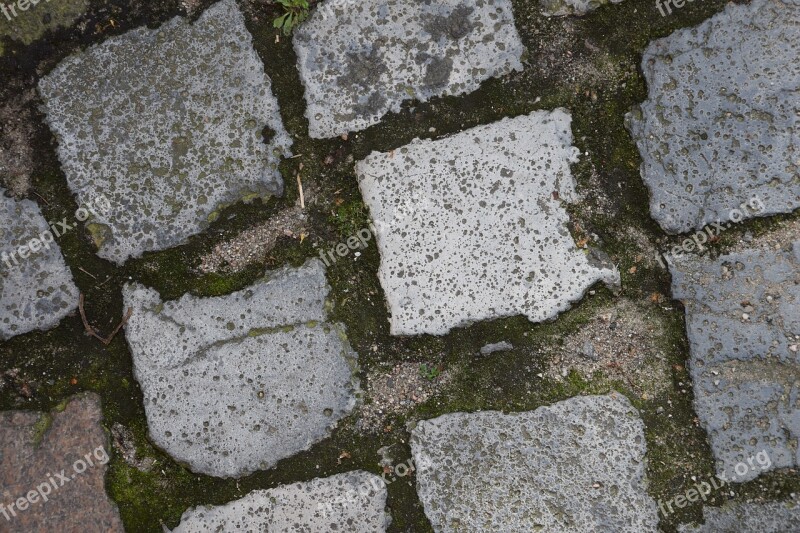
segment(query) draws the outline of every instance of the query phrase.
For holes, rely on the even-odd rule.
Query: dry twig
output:
[[[106,338],[102,337],[88,322],[84,307],[84,295],[82,292],[79,297],[79,311],[87,334],[97,339],[102,343],[107,346],[111,343],[121,328],[126,324],[133,312],[133,308],[129,308],[121,321],[110,335]]]

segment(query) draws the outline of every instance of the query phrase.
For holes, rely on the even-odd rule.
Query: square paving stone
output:
[[[296,30],[293,38],[300,74],[304,84],[310,137],[325,138],[364,129],[378,122],[388,112],[399,112],[402,101],[412,99],[426,101],[435,96],[456,95],[472,92],[485,80],[522,69],[521,57],[524,49],[514,24],[511,1],[507,0],[434,0],[423,2],[412,0],[388,0],[357,2],[350,0],[328,0],[317,7],[308,20]]]
[[[571,116],[559,108],[551,112],[541,111],[471,129],[437,141],[417,140],[390,153],[374,153],[355,165],[361,192],[375,222],[381,261],[379,277],[388,301],[392,334],[444,334],[453,328],[479,321],[521,314],[536,322],[551,319],[577,301],[591,285],[601,280],[609,284],[619,284],[619,271],[596,253],[578,248],[568,230],[569,220],[564,203],[578,200],[569,164],[577,160],[577,149],[572,146]]]
[[[790,212],[800,206],[800,148],[797,107],[800,93],[800,5],[796,0],[756,0],[744,5],[728,4],[725,10],[696,27],[679,30],[667,37],[652,42],[643,54],[642,67],[648,86],[648,99],[627,116],[628,124],[643,159],[641,174],[650,191],[650,213],[667,233],[681,233],[700,228],[718,220],[738,222],[734,209],[739,210],[744,218]],[[763,205],[756,212],[738,207],[747,202],[756,197]]]
[[[635,409],[624,396],[611,395],[577,397],[528,412],[505,414],[499,412],[455,413],[420,422],[412,432],[411,447],[417,471],[417,489],[426,513],[436,533],[482,533],[486,532],[525,533],[544,531],[567,533],[606,532],[641,533],[658,531],[657,507],[647,492],[644,425]]]
[[[758,248],[746,249],[711,259],[689,255],[677,260],[671,268],[673,296],[684,303],[690,351],[690,368],[698,417],[709,436],[718,474],[733,482],[745,482],[765,471],[800,465],[800,452],[796,446],[800,435],[800,271],[800,240],[780,250]],[[755,462],[763,452],[770,458],[765,465]]]
[[[0,341],[35,330],[45,330],[54,327],[67,315],[75,311],[78,305],[79,292],[48,224],[37,205],[29,199],[18,201],[5,196],[5,191],[0,187],[0,220],[4,221],[0,229]],[[25,247],[23,253],[26,257],[20,256],[20,247]],[[31,244],[37,251],[31,251]]]
[[[112,209],[89,227],[98,243],[100,256],[120,264],[147,251],[160,250],[182,243],[206,227],[220,209],[243,198],[282,193],[282,181],[277,168],[281,155],[288,155],[291,141],[282,124],[277,101],[235,1],[225,0],[213,5],[193,24],[178,16],[157,29],[138,28],[65,59],[39,83],[48,123],[58,142],[58,155],[71,190],[81,204],[102,193],[111,201]]]
[[[124,288],[125,307],[135,310],[125,328],[134,363],[134,374],[142,389],[150,435],[155,443],[180,462],[186,463],[193,471],[220,477],[237,477],[273,467],[280,459],[292,456],[328,436],[332,428],[355,407],[357,389],[356,356],[350,348],[341,325],[326,322],[325,299],[330,290],[321,261],[314,259],[298,269],[287,268],[274,272],[250,287],[223,297],[200,298],[185,294],[180,300],[163,302],[156,291],[133,283]]]
[[[94,393],[69,399],[62,406],[49,413],[26,411],[0,411],[0,531],[9,533],[52,532],[119,533],[124,531],[117,507],[107,496],[104,486],[106,467],[111,454],[107,436],[101,424],[102,413],[99,398]]]
[[[265,490],[257,490],[240,499],[221,506],[209,506],[190,509],[183,514],[180,524],[172,533],[201,533],[211,531],[239,531],[280,533],[317,532],[365,533],[385,533],[390,519],[384,510],[387,496],[386,486],[381,478],[363,471],[354,471]]]

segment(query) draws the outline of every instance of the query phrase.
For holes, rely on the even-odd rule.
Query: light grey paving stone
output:
[[[800,506],[795,502],[770,502],[768,503],[732,503],[720,508],[708,507],[703,508],[704,525],[682,525],[678,527],[679,533],[790,533],[800,531]]]
[[[282,182],[277,166],[281,155],[289,155],[290,138],[281,123],[278,104],[235,1],[224,0],[210,7],[193,25],[178,16],[157,29],[138,28],[67,58],[39,82],[48,122],[58,141],[58,155],[71,189],[81,204],[97,194],[105,194],[114,208],[90,227],[99,245],[99,255],[120,264],[147,251],[160,250],[183,243],[190,236],[202,231],[221,208],[243,198],[282,193]],[[270,138],[266,144],[262,131]]]
[[[370,0],[363,2],[348,0],[328,0],[317,7],[308,20],[296,30],[293,38],[301,78],[304,84],[310,137],[324,138],[364,129],[378,122],[388,112],[399,112],[402,101],[412,99],[424,101],[436,96],[457,95],[472,92],[484,81],[523,68],[520,59],[524,49],[514,24],[511,1],[507,0],[434,0],[423,2],[412,0]]]
[[[603,531],[638,533],[657,531],[658,518],[656,504],[647,493],[644,426],[637,412],[624,396],[612,395],[577,397],[528,412],[505,414],[493,411],[449,414],[418,423],[411,436],[411,448],[417,470],[417,489],[427,515],[437,533],[502,531],[506,533],[540,531],[576,532]]]
[[[329,477],[282,486],[268,490],[257,490],[240,499],[221,506],[193,508],[185,512],[178,527],[172,533],[199,533],[209,531],[290,533],[303,532],[384,533],[390,521],[384,510],[387,494],[385,484],[381,478],[363,471],[353,471]],[[343,496],[352,501],[326,506],[330,502],[340,502]]]
[[[753,248],[710,259],[688,255],[676,260],[671,268],[673,296],[685,303],[687,331],[690,346],[690,365],[697,415],[709,436],[718,474],[726,476],[730,481],[743,482],[754,478],[763,471],[800,465],[800,456],[796,444],[800,433],[800,250],[800,240],[781,250]],[[747,466],[757,454],[766,452],[769,465]]]
[[[731,211],[756,196],[765,206],[757,212],[744,210],[744,218],[790,212],[800,206],[800,147],[796,108],[800,92],[800,2],[796,0],[756,0],[746,5],[729,4],[724,11],[694,28],[683,29],[651,43],[643,55],[642,66],[649,88],[648,99],[626,117],[643,159],[641,174],[651,193],[650,210],[654,219],[669,233],[680,233],[699,228],[718,220],[731,221]]]
[[[618,4],[623,0],[540,0],[540,3],[546,16],[558,16],[573,15],[580,16],[590,12],[607,3]]]
[[[125,329],[133,358],[135,375],[142,388],[150,435],[156,444],[194,471],[221,477],[237,477],[274,466],[280,460],[305,449],[328,436],[331,429],[354,408],[358,384],[355,376],[356,356],[348,346],[342,325],[325,322],[324,299],[330,290],[321,261],[313,259],[298,269],[284,268],[247,288],[224,297],[198,298],[188,294],[175,301],[163,302],[156,291],[133,283],[124,288],[125,306],[135,310]]]
[[[551,112],[541,111],[471,129],[440,140],[417,140],[388,154],[374,152],[355,166],[360,188],[378,229],[376,237],[381,257],[379,277],[388,301],[392,334],[446,334],[450,329],[477,321],[521,314],[536,322],[551,319],[582,297],[587,288],[601,280],[611,285],[619,282],[618,270],[595,254],[577,248],[568,230],[568,217],[564,203],[578,200],[569,164],[577,160],[577,149],[572,146],[571,116],[559,108]]]
[[[70,398],[59,408],[47,413],[28,411],[0,411],[0,531],[6,533],[59,532],[120,533],[124,531],[117,507],[106,493],[104,486],[105,473],[110,457],[108,438],[101,423],[102,413],[99,397],[93,393]]]
[[[513,345],[506,341],[502,341],[497,343],[492,343],[484,345],[480,350],[480,355],[488,355],[497,352],[503,351],[507,351],[513,349]]]
[[[29,199],[18,201],[5,196],[5,190],[0,188],[0,246],[0,341],[35,330],[46,330],[55,326],[67,315],[77,309],[79,293],[50,228],[37,205]],[[20,256],[20,247],[25,247],[23,253],[26,257]]]

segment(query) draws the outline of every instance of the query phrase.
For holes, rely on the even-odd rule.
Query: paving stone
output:
[[[138,28],[66,59],[38,83],[45,105],[47,120],[58,141],[58,155],[71,190],[82,204],[91,196],[105,194],[114,209],[89,227],[98,243],[100,256],[120,264],[147,251],[163,249],[180,244],[206,227],[222,207],[244,198],[282,193],[282,182],[277,166],[281,155],[289,155],[290,138],[281,123],[278,104],[235,1],[224,0],[210,7],[193,25],[178,16],[157,29]]]
[[[513,345],[506,341],[502,341],[497,343],[490,343],[483,346],[480,350],[480,355],[488,355],[497,352],[503,351],[507,351],[513,349]]]
[[[512,6],[510,0],[434,0],[420,3],[414,0],[387,0],[355,3],[350,0],[327,0],[316,9],[305,23],[294,32],[294,44],[301,78],[304,84],[310,137],[325,138],[364,129],[378,122],[388,112],[399,112],[403,101],[413,99],[424,101],[436,96],[465,94],[476,90],[483,81],[523,68],[520,59],[524,49],[514,24]]]
[[[75,21],[87,11],[89,0],[31,0],[22,4],[30,6],[24,10],[20,9],[18,2],[4,1],[0,7],[0,39],[7,37],[21,42],[27,45],[42,37],[47,31],[51,31],[72,26]],[[0,43],[0,55],[3,55],[3,47]]]
[[[755,478],[761,471],[800,466],[800,456],[796,444],[800,434],[800,293],[800,240],[781,249],[752,248],[723,255],[715,259],[687,256],[677,259],[671,267],[673,296],[684,302],[690,351],[690,372],[693,383],[696,410],[701,423],[708,432],[718,474],[727,476],[730,481],[743,482]],[[771,464],[757,468],[743,467],[761,452],[766,452]]]
[[[0,217],[3,221],[0,231],[0,340],[6,340],[14,336],[36,330],[46,330],[55,326],[67,315],[77,309],[79,292],[57,244],[53,242],[47,242],[47,248],[34,244],[38,250],[24,258],[19,255],[19,247],[32,245],[32,240],[50,231],[50,227],[36,204],[28,199],[19,201],[6,197],[4,189],[0,189]],[[44,240],[48,241],[53,237],[51,232]]]
[[[699,228],[717,220],[732,221],[731,210],[753,197],[759,198],[765,208],[757,212],[743,211],[744,218],[789,212],[800,207],[798,120],[796,104],[800,96],[800,4],[796,0],[756,0],[746,5],[729,4],[724,11],[694,28],[683,29],[651,43],[643,55],[642,66],[649,88],[648,100],[627,116],[629,126],[643,159],[641,174],[651,192],[650,211],[654,219],[669,233],[680,233]]]
[[[26,411],[12,411],[0,412],[0,527],[0,531],[26,533],[37,531],[106,533],[124,531],[116,505],[108,498],[104,488],[104,478],[109,455],[108,440],[101,424],[102,414],[98,395],[89,394],[70,399],[66,404],[49,413]],[[27,498],[28,502],[19,505],[20,498]]]
[[[133,355],[135,377],[141,385],[151,438],[156,444],[196,472],[223,477],[237,477],[274,466],[278,460],[290,456],[327,437],[332,427],[353,409],[358,385],[355,377],[356,355],[350,350],[341,325],[325,322],[324,300],[330,290],[321,261],[313,259],[298,269],[284,268],[247,288],[226,296],[202,299],[188,294],[175,301],[163,302],[156,291],[133,283],[124,288],[125,306],[135,309],[125,331]]]
[[[474,532],[495,531],[528,533],[534,531],[584,532],[589,531],[608,531],[638,533],[656,531],[658,521],[656,505],[646,492],[644,425],[626,397],[612,395],[577,397],[528,412],[505,414],[499,412],[455,413],[420,422],[412,432],[411,447],[417,471],[417,488],[427,516],[436,532]]]
[[[374,153],[355,165],[361,192],[375,222],[381,261],[379,277],[388,301],[392,334],[441,334],[476,321],[521,314],[536,322],[551,319],[582,297],[587,288],[601,280],[609,284],[619,283],[619,271],[596,253],[578,249],[568,230],[568,218],[564,203],[578,200],[569,164],[577,160],[577,149],[572,146],[571,118],[563,109],[543,111],[474,128],[440,140],[417,140],[390,153]]]
[[[623,0],[540,0],[540,3],[546,16],[558,16],[573,15],[580,16],[593,11],[603,5],[610,4],[618,4]]]
[[[800,506],[792,502],[771,502],[767,503],[732,503],[720,508],[708,507],[703,507],[703,525],[682,525],[678,527],[679,533],[741,533],[748,532],[771,533],[787,533],[800,531]]]
[[[198,533],[210,531],[268,531],[272,533],[317,532],[331,532],[376,533],[385,532],[389,522],[388,515],[384,512],[387,493],[385,485],[381,478],[363,471],[353,471],[329,477],[282,486],[268,490],[257,490],[240,499],[221,506],[193,508],[184,513],[180,524],[172,533]]]

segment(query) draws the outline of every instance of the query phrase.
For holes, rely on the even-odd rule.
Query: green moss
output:
[[[51,413],[43,413],[34,425],[33,428],[32,442],[34,447],[38,447],[41,443],[47,430],[51,427],[53,420]]]

